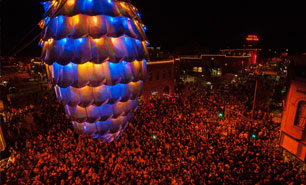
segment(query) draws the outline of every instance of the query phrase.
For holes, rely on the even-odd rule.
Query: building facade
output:
[[[186,56],[181,56],[180,59],[180,70],[182,74],[181,73],[182,76],[186,75],[207,77],[222,76],[223,73],[238,73],[242,71],[246,66],[250,65],[251,61],[251,56],[249,55],[233,56],[229,56],[225,54],[204,54],[200,55]]]
[[[175,61],[176,60],[172,59],[171,60],[147,62],[147,77],[144,82],[144,88],[143,95],[144,101],[148,100],[150,96],[154,95],[158,96],[169,95],[173,95],[174,93],[175,79],[175,74],[174,69],[175,65]]]
[[[306,56],[301,62],[297,62],[291,65],[289,69],[287,89],[287,95],[284,104],[283,114],[282,118],[281,131],[280,145],[285,149],[302,161],[306,162],[306,129],[305,125],[306,121]]]

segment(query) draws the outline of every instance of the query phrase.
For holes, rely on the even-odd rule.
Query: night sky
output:
[[[272,3],[268,0],[264,2],[256,1],[246,1],[242,2],[226,1],[185,1],[163,0],[133,0],[132,2],[139,10],[142,15],[142,19],[147,28],[147,35],[152,46],[161,46],[163,50],[174,52],[180,52],[185,54],[203,51],[207,49],[234,48],[241,48],[245,38],[248,34],[258,34],[260,41],[260,46],[264,49],[269,49],[284,50],[288,48],[290,52],[306,52],[306,17],[305,4],[302,0],[297,2],[291,1],[276,1]],[[44,12],[39,0],[0,0],[1,28],[1,45],[2,55],[7,55],[12,49],[39,21]],[[29,55],[40,56],[40,48],[36,41],[17,55]],[[38,27],[16,50],[39,33],[40,29]]]

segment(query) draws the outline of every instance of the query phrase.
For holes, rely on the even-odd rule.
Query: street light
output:
[[[250,136],[254,139],[257,139],[257,135],[258,134],[254,133]]]
[[[225,113],[225,109],[226,108],[222,107],[219,109],[218,116],[222,118],[223,118]]]
[[[218,116],[220,117],[224,117],[224,113],[223,112],[219,112]]]

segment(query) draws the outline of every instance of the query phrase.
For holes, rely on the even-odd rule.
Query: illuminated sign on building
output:
[[[259,37],[258,39],[257,35],[247,35],[249,36],[245,39],[248,41],[254,41],[258,42],[259,41]]]

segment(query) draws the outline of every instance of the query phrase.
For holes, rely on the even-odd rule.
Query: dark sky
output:
[[[194,1],[154,0],[150,1],[146,0],[132,0],[133,4],[137,7],[142,15],[142,19],[148,28],[147,35],[152,46],[161,46],[163,50],[174,51],[180,51],[186,53],[203,49],[234,48],[242,47],[244,38],[249,34],[257,34],[260,39],[260,45],[265,49],[288,49],[293,52],[306,50],[306,18],[305,3],[302,1],[278,1],[272,2],[268,0],[264,2],[258,1],[246,1],[242,2],[226,1]],[[38,0],[0,0],[1,8],[0,12],[1,16],[1,47],[3,55],[7,54],[22,38],[31,29],[38,23],[43,13],[43,9]],[[36,41],[22,52],[18,55],[40,55],[40,50]],[[23,44],[32,38],[38,33],[39,29],[36,29]]]

